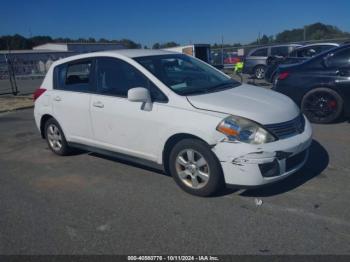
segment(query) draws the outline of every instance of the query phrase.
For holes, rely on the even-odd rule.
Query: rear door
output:
[[[326,65],[329,70],[327,71],[333,75],[334,77],[334,82],[336,89],[337,87],[338,92],[346,96],[346,97],[350,97],[350,48],[346,48],[335,52],[329,56],[327,60]]]
[[[156,131],[162,124],[158,115],[159,108],[166,97],[156,88],[154,84],[139,71],[127,62],[116,58],[104,57],[96,58],[96,79],[95,83],[96,89],[96,93],[92,95],[90,104],[91,112],[91,120],[95,143],[98,147],[146,159],[155,161],[158,135]],[[153,103],[153,107],[151,111],[146,111],[142,109],[142,103],[130,102],[127,98],[127,93],[129,89],[135,87],[144,87],[150,90]]]
[[[298,71],[298,78],[303,84],[299,87],[305,89],[306,92],[310,88],[319,87],[323,87],[323,86],[334,89],[341,94],[349,96],[350,94],[350,48],[346,48],[333,52],[331,52],[324,56],[318,57],[303,64],[303,69]]]
[[[82,143],[87,143],[91,140],[92,136],[89,110],[92,85],[92,77],[93,60],[89,60],[84,59],[60,65],[55,68],[54,73],[54,87],[53,94],[51,97],[53,105],[54,116],[61,126],[68,141]]]

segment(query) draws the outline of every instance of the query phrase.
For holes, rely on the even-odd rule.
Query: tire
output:
[[[259,65],[255,67],[254,70],[254,75],[256,79],[264,79],[265,77],[266,70],[266,66],[262,65]]]
[[[60,126],[56,120],[52,118],[50,118],[45,124],[45,136],[47,143],[49,147],[55,154],[63,156],[68,155],[72,152],[72,150],[68,145],[64,134]]]
[[[198,139],[183,139],[176,144],[169,153],[168,169],[176,183],[185,191],[193,195],[202,196],[209,196],[219,191],[224,185],[224,179],[220,163],[214,154],[206,143]]]
[[[311,122],[316,123],[331,123],[337,120],[341,115],[343,111],[343,100],[341,96],[335,91],[331,89],[327,88],[316,88],[307,93],[302,99],[301,108],[303,112]]]

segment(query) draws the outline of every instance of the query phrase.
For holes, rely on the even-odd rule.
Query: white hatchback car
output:
[[[195,58],[181,54],[157,50],[122,50],[78,55],[56,61],[50,68],[40,88],[34,93],[36,125],[54,153],[61,155],[69,154],[72,148],[81,148],[91,151],[115,155],[121,158],[144,164],[152,164],[162,168],[171,175],[179,186],[186,191],[195,195],[206,196],[213,194],[226,184],[243,187],[258,186],[278,181],[299,170],[306,162],[312,134],[310,124],[293,101],[287,97],[271,90],[239,83],[215,68]]]

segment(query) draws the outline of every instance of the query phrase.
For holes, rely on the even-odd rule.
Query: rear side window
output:
[[[258,56],[267,57],[268,51],[268,49],[266,48],[260,48],[262,49],[258,49],[252,52],[253,53],[249,56],[253,56],[258,57]]]
[[[55,76],[55,81],[54,88],[56,89],[73,91],[84,92],[89,92],[91,89],[91,74],[92,62],[91,60],[87,61],[81,61],[60,65],[56,67],[54,72]]]
[[[289,57],[299,57],[297,55],[298,49],[294,50],[293,51],[289,53]]]
[[[327,50],[327,46],[315,46],[311,47],[305,48],[298,52],[298,57],[312,57],[326,50]],[[330,49],[329,47],[328,49]]]
[[[339,68],[343,67],[350,68],[350,48],[348,48],[344,50],[341,50],[335,53],[330,55],[327,62],[327,66],[331,68]]]
[[[286,57],[288,55],[289,51],[289,50],[288,46],[282,46],[280,47],[272,47],[271,50],[271,55],[274,56],[279,56]]]
[[[165,96],[150,80],[134,67],[126,62],[115,58],[110,58],[107,57],[103,58],[98,58],[96,61],[96,77],[97,93],[105,95],[109,95],[123,97],[127,97],[128,90],[132,88],[139,87],[143,87],[149,89],[152,99],[155,101],[163,102],[167,100]]]

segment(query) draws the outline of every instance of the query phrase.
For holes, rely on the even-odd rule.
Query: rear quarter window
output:
[[[251,52],[250,56],[255,57],[267,57],[268,53],[268,49],[266,48],[260,48],[262,49],[258,49],[254,51],[252,51],[252,54]]]
[[[83,92],[91,92],[91,78],[92,64],[93,64],[91,60],[85,60],[83,61],[78,61],[64,64],[56,66],[54,70],[54,89]]]
[[[287,46],[281,46],[279,47],[272,47],[271,50],[271,55],[274,56],[281,56],[286,57],[288,55],[289,51],[289,47]]]

